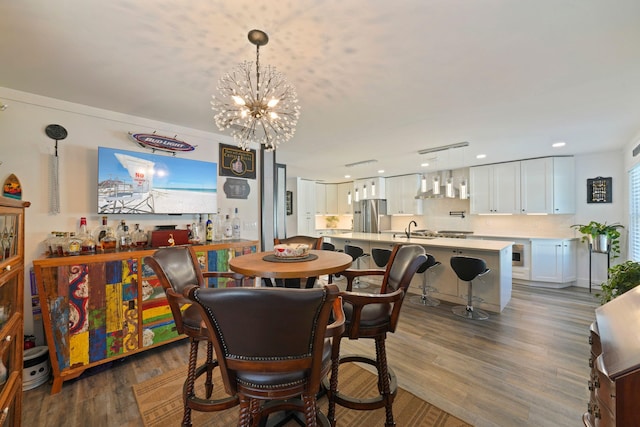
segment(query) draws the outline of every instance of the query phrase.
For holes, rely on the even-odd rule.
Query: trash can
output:
[[[23,391],[30,390],[39,386],[48,381],[50,373],[50,368],[48,350],[47,346],[37,346],[24,351],[23,376]]]

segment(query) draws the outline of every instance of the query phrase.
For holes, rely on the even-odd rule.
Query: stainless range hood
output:
[[[450,198],[460,198],[464,199],[468,198],[466,180],[463,180],[460,186],[462,191],[455,187],[452,175],[451,170],[445,170],[440,172],[429,181],[425,182],[423,181],[427,178],[423,175],[421,188],[419,189],[415,199],[427,199]]]

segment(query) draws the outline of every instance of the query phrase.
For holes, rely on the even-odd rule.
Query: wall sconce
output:
[[[467,183],[466,179],[462,179],[460,184],[459,191],[459,198],[464,200],[468,199],[468,190]]]
[[[367,188],[366,183],[363,187],[363,199],[367,199]]]
[[[440,182],[439,175],[438,177],[437,175],[433,177],[432,182],[433,188],[433,192],[432,190],[433,195],[439,195],[440,193]]]
[[[359,192],[357,186],[355,189],[355,202],[359,202]]]
[[[426,193],[427,189],[427,180],[425,175],[422,175],[421,182],[421,191],[422,193]]]
[[[372,181],[371,186],[371,193],[372,197],[375,196],[375,189],[376,191],[375,183],[376,182]]]
[[[347,195],[347,201],[348,205],[351,205],[352,203],[352,196],[350,190]]]
[[[0,111],[5,111],[8,107],[8,105],[3,103],[0,100]]]

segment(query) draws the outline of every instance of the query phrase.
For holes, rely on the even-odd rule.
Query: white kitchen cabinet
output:
[[[337,210],[339,215],[353,215],[353,182],[347,182],[345,183],[341,183],[337,185]],[[349,193],[352,196],[350,204],[349,202]]]
[[[470,209],[472,214],[513,214],[520,213],[520,194],[521,190],[520,181],[520,162],[508,162],[496,164],[473,167],[470,168]]]
[[[337,184],[328,184],[316,183],[316,198],[315,211],[317,215],[338,215],[337,200]]]
[[[524,160],[520,162],[521,166],[521,213],[528,214],[540,213],[555,214],[566,214],[575,213],[575,169],[573,157],[549,157],[543,158]]]
[[[385,182],[385,178],[379,177],[374,177],[372,178],[361,179],[354,181],[354,197],[357,192],[359,200],[370,199],[386,199]]]
[[[326,196],[326,189],[325,191],[326,184],[316,183],[315,196],[316,194],[315,209],[315,213],[318,215],[322,215],[326,214],[327,199]]]
[[[296,190],[294,196],[295,201],[294,202],[296,207],[295,211],[297,223],[297,235],[303,235],[314,236],[316,232],[315,227],[316,182],[299,178],[296,178]]]
[[[423,200],[415,198],[420,186],[421,175],[417,174],[410,174],[386,178],[387,214],[392,215],[423,215]]]
[[[566,284],[576,281],[576,257],[577,241],[574,239],[533,239],[531,243],[531,281]]]

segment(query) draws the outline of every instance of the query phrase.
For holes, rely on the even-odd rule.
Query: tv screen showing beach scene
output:
[[[128,151],[102,147],[98,147],[98,214],[186,214],[217,212],[217,163],[209,162],[178,158],[172,156]]]

